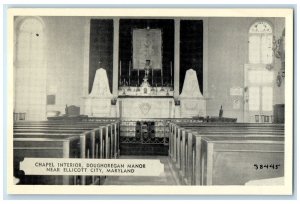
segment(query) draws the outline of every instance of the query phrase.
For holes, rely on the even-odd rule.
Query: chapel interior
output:
[[[33,17],[17,16],[14,20],[13,76],[14,162],[14,173],[16,184],[119,185],[252,185],[263,182],[279,183],[284,176],[283,165],[285,86],[285,18],[203,17],[199,18],[177,17],[151,18],[137,17],[133,18],[125,17],[51,16]],[[164,165],[164,175],[152,178],[123,176],[48,176],[23,176],[19,171],[19,163],[22,157],[48,157],[138,159],[159,159]],[[41,142],[40,140],[51,136],[51,142],[54,137],[63,137],[74,151],[60,154],[48,150],[49,142]],[[241,167],[246,168],[245,160],[251,161],[252,170],[245,175],[241,174],[242,170],[232,170],[229,161],[241,161]],[[86,130],[86,146],[82,147],[81,140],[71,140],[68,134],[84,135]],[[265,164],[267,160],[268,168],[279,169],[258,174],[255,165]],[[219,160],[207,156],[211,144],[214,148],[211,153],[218,156]],[[210,172],[208,165],[211,160],[215,168]],[[245,151],[253,145],[258,152]],[[232,145],[237,141],[242,141],[239,147]],[[261,162],[254,163],[259,156]],[[228,147],[231,151],[227,152],[223,149]],[[227,136],[221,135],[228,131]],[[232,152],[239,152],[238,156]]]

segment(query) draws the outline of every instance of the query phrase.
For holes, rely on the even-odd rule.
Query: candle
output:
[[[153,77],[154,79],[153,70],[153,66],[152,69],[152,87],[153,85]]]
[[[138,86],[139,84],[139,67],[138,69]]]
[[[131,61],[129,61],[129,86],[130,84],[130,73]]]
[[[171,79],[172,77],[172,60],[170,63],[170,69]]]
[[[172,75],[172,60],[170,63],[170,68],[171,82],[171,87],[172,85],[172,80],[173,82]]]
[[[161,67],[161,83],[163,87],[163,69]]]
[[[131,61],[129,61],[129,78],[130,76],[130,71],[131,65]]]

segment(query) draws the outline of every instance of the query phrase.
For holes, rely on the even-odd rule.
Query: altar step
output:
[[[152,144],[128,143],[121,143],[120,146],[120,155],[142,155],[140,156],[147,155],[168,156],[168,150],[170,148],[166,145],[162,144]]]

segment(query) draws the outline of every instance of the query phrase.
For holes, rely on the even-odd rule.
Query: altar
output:
[[[132,44],[132,50],[129,52],[124,48],[117,52],[120,56],[115,55],[113,62],[113,71],[108,67],[98,68],[95,74],[90,93],[82,97],[83,98],[84,114],[89,116],[100,117],[117,117],[121,119],[148,119],[206,117],[206,100],[203,96],[200,89],[196,71],[193,69],[185,69],[184,82],[181,87],[179,77],[179,68],[178,60],[172,56],[173,50],[168,50],[168,53],[163,51],[163,33],[161,29],[152,28],[148,27],[141,29],[133,29],[129,37]],[[124,40],[120,39],[120,42],[127,43],[129,39]],[[114,48],[118,50],[117,43]],[[101,65],[101,59],[98,64]]]
[[[173,97],[144,97],[140,96],[122,97],[123,96],[119,97],[119,114],[120,118],[142,118],[140,119],[149,118],[173,118],[174,116],[174,108],[175,106]]]
[[[109,89],[106,73],[104,69],[100,68],[97,72],[95,78],[92,90],[88,96],[84,97],[84,114],[89,116],[100,117],[118,117],[122,119],[126,119],[173,118],[181,118],[204,117],[206,116],[206,101],[199,89],[197,78],[195,71],[191,69],[186,72],[182,93],[176,98],[174,98],[174,90],[172,86],[151,86],[148,81],[148,76],[145,75],[143,83],[139,86],[120,86],[119,88],[117,97],[113,97]]]

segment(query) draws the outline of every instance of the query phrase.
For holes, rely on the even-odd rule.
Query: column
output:
[[[87,97],[89,93],[89,63],[90,43],[90,19],[91,18],[87,17],[84,27],[84,47],[83,66],[83,76],[82,95],[83,97]],[[80,108],[81,106],[81,114],[85,114],[87,115],[91,114],[90,108],[91,108],[90,102],[87,98],[83,98],[81,101]]]
[[[202,95],[206,98],[209,96],[208,89],[208,52],[209,51],[208,44],[208,28],[209,30],[208,22],[208,18],[204,18],[203,21],[203,91]],[[203,108],[204,106],[205,113],[203,113],[205,117],[207,114],[207,105],[206,100],[202,103],[204,103]]]
[[[114,26],[113,43],[113,88],[112,93],[114,97],[117,97],[118,95],[118,78],[119,60],[119,18],[114,18],[113,21]]]
[[[89,86],[89,62],[90,44],[90,19],[88,16],[87,19],[85,23],[84,30],[84,48],[83,65],[83,91],[82,89],[83,96],[87,96],[89,94],[88,90]]]
[[[175,27],[174,32],[175,30],[174,43],[174,96],[176,99],[179,95],[179,84],[180,66],[180,19],[175,19]]]
[[[203,91],[202,95],[205,97],[207,97],[208,93],[208,18],[203,18]]]

